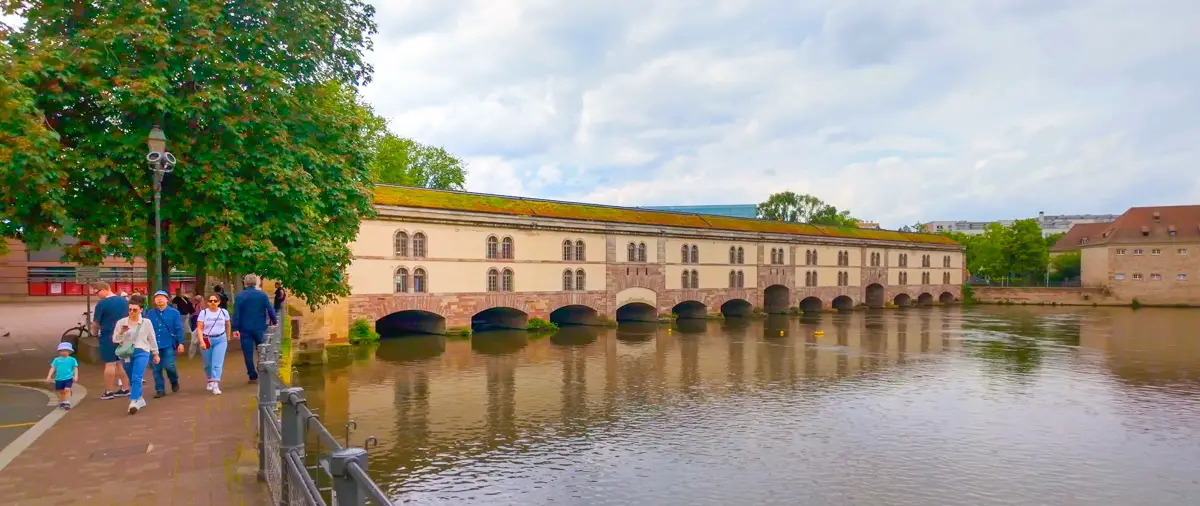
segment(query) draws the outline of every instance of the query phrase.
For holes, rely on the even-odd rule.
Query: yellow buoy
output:
[[[784,335],[784,331],[781,330],[779,333],[780,336],[783,336]]]
[[[814,336],[823,336],[825,332],[818,330],[816,331],[814,331]]]

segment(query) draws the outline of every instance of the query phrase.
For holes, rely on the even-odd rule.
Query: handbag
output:
[[[140,329],[145,320],[143,317],[139,322],[136,328],[132,330],[133,334],[133,338],[131,340],[127,331],[125,338],[120,346],[116,349],[115,354],[119,359],[128,359],[133,356],[136,348],[134,342],[140,333]]]

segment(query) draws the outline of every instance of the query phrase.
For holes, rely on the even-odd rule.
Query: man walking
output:
[[[281,284],[277,282],[275,285],[274,300],[274,309],[277,315],[281,313],[284,304],[286,300],[286,293],[283,288]]]
[[[183,353],[185,339],[182,318],[178,310],[169,306],[169,294],[163,290],[159,290],[154,295],[152,308],[145,312],[146,317],[152,325],[158,349],[159,361],[153,364],[153,378],[156,392],[154,398],[160,398],[166,395],[166,387],[163,376],[165,369],[167,378],[170,382],[172,392],[178,392],[180,387],[175,357],[176,353]]]
[[[259,278],[253,274],[249,274],[244,277],[245,290],[237,294],[234,303],[234,309],[232,313],[232,323],[233,337],[239,340],[250,382],[255,383],[258,379],[254,361],[254,353],[258,345],[263,344],[263,335],[267,328],[268,319],[271,326],[277,325],[277,317],[270,297],[263,291],[258,288]]]
[[[176,291],[175,296],[172,300],[171,303],[180,313],[185,325],[185,330],[189,335],[192,331],[190,320],[191,315],[194,314],[195,308],[189,299],[184,294],[182,288],[177,288]]]
[[[98,336],[100,358],[104,365],[103,373],[105,389],[99,399],[106,400],[129,395],[129,378],[121,359],[116,356],[116,345],[113,341],[115,326],[118,321],[128,316],[128,300],[112,292],[107,282],[97,281],[90,284],[90,288],[100,299],[95,308],[93,317],[92,332]],[[118,380],[122,381],[123,387],[118,384]]]

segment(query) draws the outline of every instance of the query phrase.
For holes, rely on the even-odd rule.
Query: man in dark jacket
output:
[[[267,321],[272,326],[277,325],[277,317],[270,297],[257,287],[259,280],[255,274],[249,274],[244,277],[245,290],[237,294],[235,298],[231,324],[234,338],[240,340],[240,344],[250,382],[257,382],[258,378],[254,360],[254,353],[257,346],[263,343],[263,335],[267,328]]]
[[[159,352],[160,361],[153,364],[152,370],[155,387],[155,398],[160,398],[166,395],[166,383],[163,377],[164,369],[171,386],[172,392],[178,392],[180,387],[175,358],[176,354],[184,352],[185,334],[181,314],[174,308],[168,305],[168,293],[163,290],[158,290],[153,297],[153,306],[145,312],[145,316],[153,326]]]

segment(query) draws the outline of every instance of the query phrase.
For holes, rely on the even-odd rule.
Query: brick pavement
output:
[[[222,396],[214,396],[205,391],[200,357],[178,359],[183,390],[160,400],[147,397],[148,407],[137,415],[127,415],[128,399],[98,400],[102,387],[101,367],[83,364],[80,381],[93,392],[0,472],[0,503],[26,506],[84,504],[90,505],[256,505],[265,503],[265,487],[256,481],[257,461],[254,439],[254,399],[257,387],[247,384],[239,352],[228,354]],[[0,365],[0,378],[27,379],[29,370],[44,377],[52,352],[46,353],[40,341],[58,340],[48,331],[39,336],[22,335],[10,342],[39,343],[20,353],[6,355]],[[67,311],[41,308],[43,316]],[[146,388],[153,394],[152,380],[146,377]],[[14,312],[11,306],[0,313]],[[6,313],[1,321],[9,324]]]

